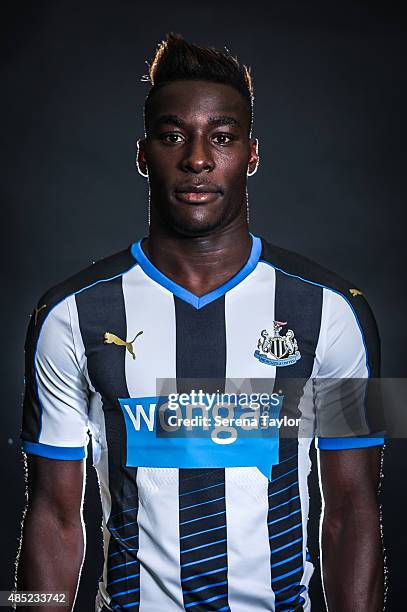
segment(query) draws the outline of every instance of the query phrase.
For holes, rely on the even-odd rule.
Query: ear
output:
[[[248,164],[247,175],[252,176],[257,170],[259,162],[258,144],[258,140],[255,138],[250,139],[250,156]]]
[[[145,156],[145,139],[137,139],[137,145],[136,166],[139,173],[144,177],[148,177],[148,170],[146,161]]]

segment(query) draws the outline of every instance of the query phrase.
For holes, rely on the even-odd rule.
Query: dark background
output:
[[[142,104],[148,85],[139,81],[157,44],[168,30],[179,31],[194,42],[228,48],[253,68],[255,88],[255,135],[260,138],[261,167],[250,181],[251,229],[277,244],[302,253],[347,278],[365,292],[376,315],[382,339],[384,377],[406,376],[406,288],[404,272],[406,130],[403,122],[407,99],[405,77],[406,24],[393,3],[272,1],[268,2],[206,2],[60,1],[2,3],[1,185],[3,288],[1,307],[2,407],[0,457],[2,469],[0,590],[11,588],[24,499],[23,465],[18,441],[23,380],[23,342],[29,314],[42,292],[94,260],[123,248],[147,233],[147,187],[134,168],[135,139],[142,134]],[[407,441],[390,441],[386,447],[382,493],[384,530],[389,576],[388,611],[400,610],[405,598],[406,501],[405,478]],[[96,583],[102,563],[99,501],[95,472],[89,463],[85,515],[87,527],[87,553],[75,612],[93,611]],[[316,558],[319,503],[317,476],[311,478],[311,548]],[[313,611],[324,611],[318,575],[312,581]]]

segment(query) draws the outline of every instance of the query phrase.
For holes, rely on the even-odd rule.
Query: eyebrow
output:
[[[209,117],[208,123],[212,126],[218,127],[225,125],[230,125],[236,127],[242,127],[239,121],[233,117],[229,116],[218,116],[216,117]],[[182,119],[176,115],[163,115],[158,118],[156,124],[161,124],[163,123],[173,125],[180,128],[184,128],[186,125]]]
[[[174,115],[162,115],[157,119],[156,124],[161,124],[163,123],[167,124],[174,125],[181,128],[185,127],[185,124],[178,116]]]
[[[241,127],[241,125],[239,121],[233,117],[229,116],[221,116],[217,117],[210,117],[209,120],[209,124],[216,126],[229,125],[236,127]]]

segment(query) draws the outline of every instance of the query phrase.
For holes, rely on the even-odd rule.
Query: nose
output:
[[[189,144],[185,149],[185,154],[181,162],[181,167],[184,172],[192,172],[198,174],[202,172],[211,172],[215,166],[210,149],[203,138],[196,137],[192,139]]]

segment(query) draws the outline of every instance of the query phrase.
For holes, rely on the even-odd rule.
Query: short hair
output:
[[[166,39],[160,43],[152,60],[149,64],[148,74],[141,79],[151,83],[151,87],[147,95],[144,106],[144,120],[147,127],[152,98],[159,89],[170,82],[181,80],[199,80],[225,84],[232,86],[239,92],[247,103],[249,116],[249,133],[251,132],[253,120],[253,103],[254,99],[253,82],[250,67],[240,63],[226,48],[224,52],[211,47],[202,47],[188,42],[178,33],[171,32],[166,35]]]

